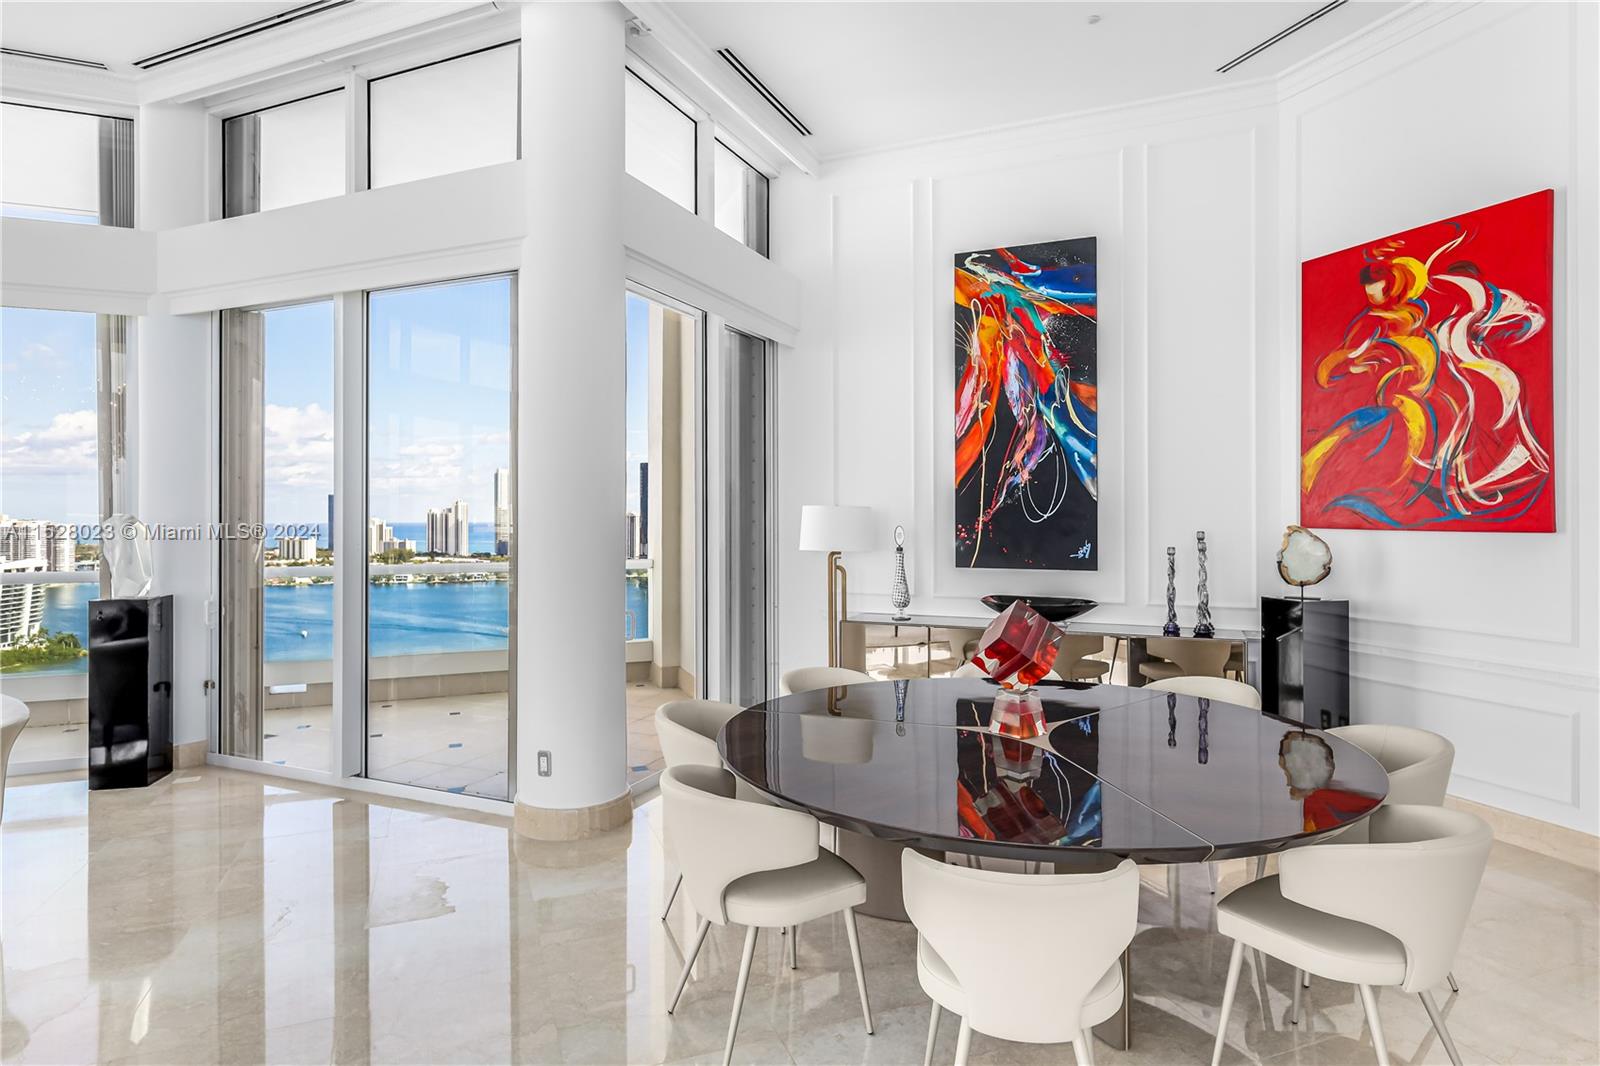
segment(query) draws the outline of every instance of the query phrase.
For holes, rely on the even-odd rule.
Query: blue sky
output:
[[[89,524],[99,519],[96,435],[96,317],[91,314],[0,307],[0,511],[14,517]]]
[[[425,510],[465,499],[473,522],[493,521],[493,471],[510,465],[511,279],[502,277],[374,294],[370,297],[369,438],[369,510],[391,523],[423,521]],[[0,419],[5,443],[0,459],[0,509],[13,516],[75,522],[97,521],[95,437],[95,316],[87,314],[0,308]],[[268,522],[323,522],[333,482],[333,397],[335,318],[332,300],[266,310],[265,451]],[[627,423],[627,507],[638,511],[638,463],[648,457],[648,300],[629,294],[626,305]],[[544,389],[545,384],[524,374],[523,388]]]

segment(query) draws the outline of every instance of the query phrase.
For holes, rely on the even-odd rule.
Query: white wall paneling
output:
[[[824,172],[812,193],[774,199],[774,253],[802,281],[805,327],[781,371],[783,669],[822,659],[821,561],[793,550],[799,505],[830,500],[879,508],[884,550],[847,557],[855,606],[885,609],[891,574],[888,530],[906,524],[915,610],[982,614],[976,597],[991,590],[1075,594],[1099,599],[1104,619],[1160,621],[1166,544],[1178,545],[1180,617],[1193,618],[1195,529],[1208,532],[1212,603],[1220,624],[1254,620],[1259,596],[1284,591],[1272,563],[1283,527],[1298,518],[1299,265],[1305,258],[1546,187],[1558,190],[1554,305],[1558,533],[1546,535],[1330,531],[1335,573],[1320,592],[1353,601],[1353,717],[1436,728],[1458,745],[1454,791],[1467,799],[1597,832],[1597,532],[1597,380],[1590,352],[1597,330],[1596,7],[1584,4],[1418,5],[1267,84],[984,133],[843,160]],[[952,557],[953,371],[951,268],[955,251],[1089,235],[1099,238],[1100,572],[959,572]],[[1422,85],[1434,86],[1406,137],[1395,142],[1396,111]],[[1486,153],[1488,130],[1509,147]]]

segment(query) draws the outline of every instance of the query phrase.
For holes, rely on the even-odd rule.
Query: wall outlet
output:
[[[552,770],[552,762],[550,750],[540,750],[537,754],[537,772],[539,777],[547,777],[551,776]]]

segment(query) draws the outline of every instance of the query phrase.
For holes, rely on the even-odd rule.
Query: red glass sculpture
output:
[[[997,616],[983,634],[971,661],[1006,689],[1026,689],[1044,677],[1051,669],[1058,655],[1063,632],[1036,611],[1024,600],[1018,599]]]

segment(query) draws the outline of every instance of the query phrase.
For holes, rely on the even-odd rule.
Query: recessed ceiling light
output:
[[[1103,17],[1099,14],[1090,14],[1087,20],[1090,25],[1098,24]]]

